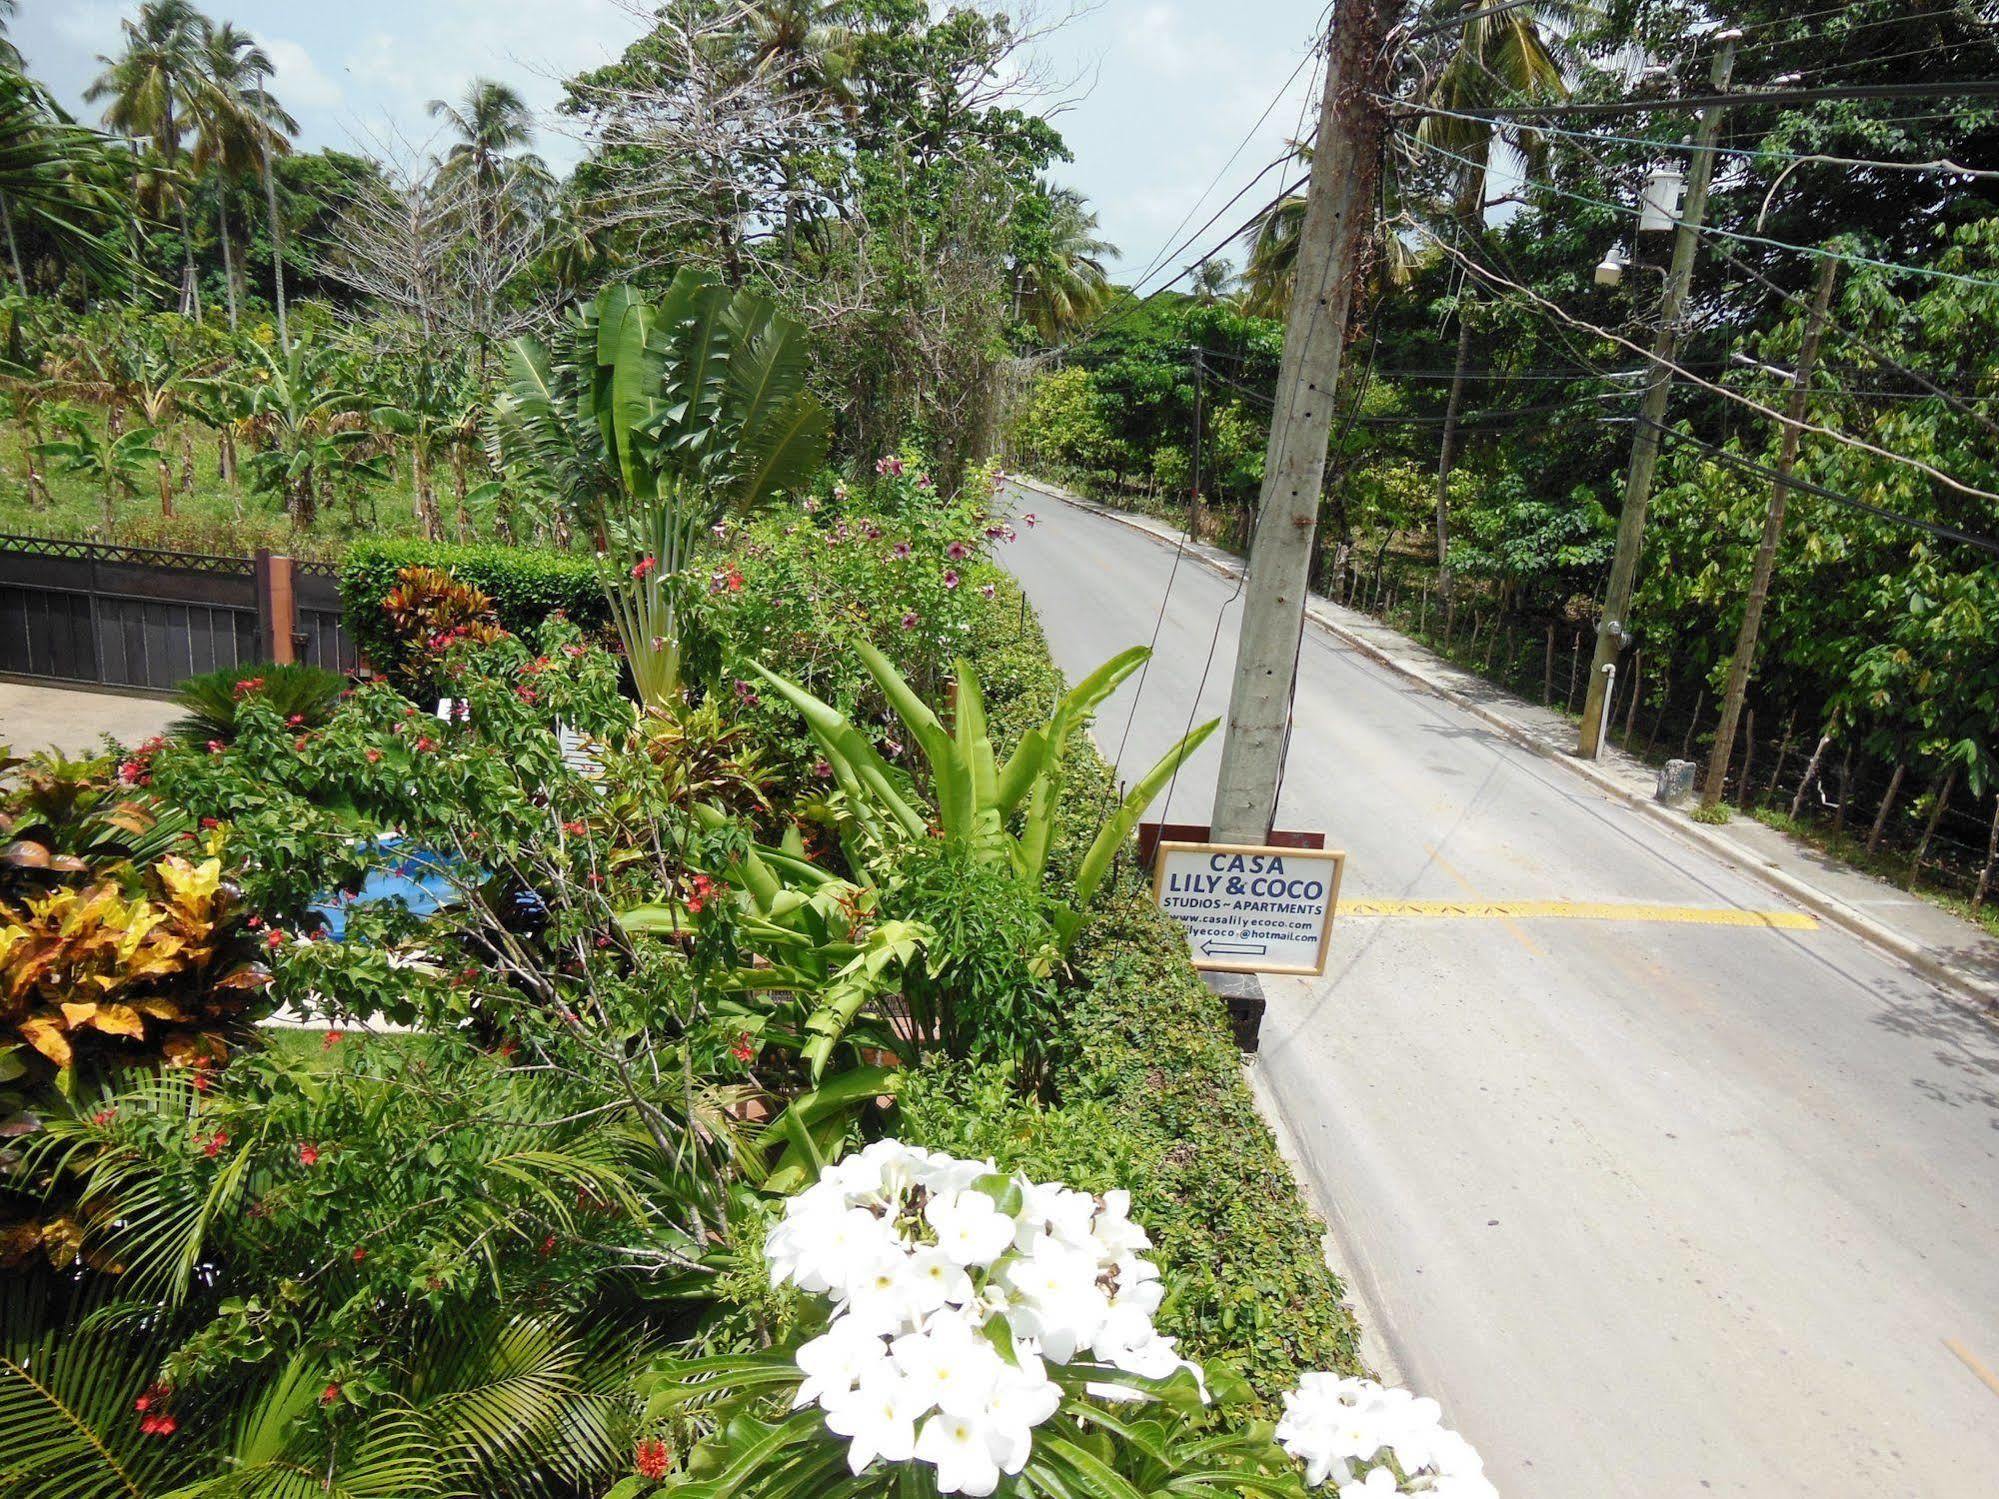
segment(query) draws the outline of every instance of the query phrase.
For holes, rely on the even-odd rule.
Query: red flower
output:
[[[364,752],[365,758],[371,763],[378,763],[382,758],[382,753],[379,749],[372,747],[367,747]]]
[[[539,699],[536,690],[525,685],[515,688],[516,695],[525,703],[532,705]]]
[[[647,556],[634,565],[631,570],[631,576],[638,581],[645,578],[657,568],[657,558],[652,556]]]
[[[170,1387],[156,1383],[149,1386],[134,1402],[134,1411],[141,1413],[147,1412],[154,1404],[164,1401],[171,1394]]]
[[[557,1236],[551,1232],[545,1237],[540,1246],[539,1251],[541,1257],[546,1258],[552,1255],[557,1245]]]
[[[278,928],[272,928],[267,935],[265,940],[268,948],[274,950],[282,946],[286,938],[285,932]]]
[[[107,1126],[115,1120],[116,1110],[111,1108],[107,1108],[95,1112],[92,1116],[92,1123],[100,1127]]]
[[[197,1093],[205,1095],[213,1088],[213,1079],[204,1071],[195,1071],[192,1080],[192,1085]]]
[[[315,1144],[308,1142],[299,1144],[298,1151],[298,1158],[301,1165],[311,1167],[316,1165],[320,1157],[319,1149]]]
[[[306,721],[304,715],[295,713],[287,717],[286,724],[290,727],[303,727]]]
[[[731,1047],[731,1053],[737,1061],[747,1064],[754,1059],[756,1052],[750,1033],[746,1031],[741,1033]]]
[[[200,819],[200,826],[204,829],[213,829],[219,827],[220,823],[219,819],[212,816],[205,816]]]
[[[580,820],[570,820],[562,823],[563,831],[572,836],[584,836],[587,831],[586,824]]]
[[[223,1148],[230,1142],[227,1132],[219,1129],[209,1136],[204,1145],[204,1155],[211,1158],[218,1156]]]
[[[308,736],[300,735],[294,741],[294,746],[295,752],[303,753],[307,746],[308,740]]]
[[[322,1049],[329,1049],[343,1040],[343,1033],[338,1030],[329,1030],[323,1038]]]
[[[669,1470],[671,1453],[665,1442],[655,1437],[637,1442],[634,1451],[634,1466],[639,1475],[651,1480],[662,1480]]]
[[[427,736],[419,736],[416,742],[416,749],[420,752],[430,752],[436,748],[436,743]]]
[[[357,1245],[353,1250],[351,1256],[352,1260],[356,1263],[362,1262],[367,1256],[367,1250],[362,1246]]]
[[[338,1383],[329,1383],[325,1388],[319,1398],[319,1403],[323,1406],[330,1406],[340,1398],[341,1388]]]
[[[265,685],[262,676],[239,679],[234,686],[234,696],[241,698],[260,689]]]
[[[207,742],[207,749],[212,754],[222,754],[227,747],[222,740],[218,739],[212,739]]]

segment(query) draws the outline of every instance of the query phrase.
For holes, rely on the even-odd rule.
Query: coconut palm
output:
[[[110,128],[130,138],[149,140],[161,158],[167,179],[178,179],[184,139],[201,87],[210,23],[186,0],[146,0],[135,19],[123,20],[124,48],[116,57],[99,55],[105,71],[85,89],[85,99],[93,103],[108,101],[103,119]],[[176,181],[168,189],[177,212],[183,247],[181,309],[199,315],[193,252],[184,192]]]
[[[229,317],[232,331],[239,320],[227,205],[227,187],[289,149],[288,136],[298,125],[260,86],[272,67],[270,59],[249,34],[226,22],[210,31],[204,47],[204,72],[195,102],[196,138],[193,155],[197,169],[214,174],[219,233]]]
[[[1044,242],[1039,252],[1016,265],[1016,313],[1049,342],[1098,313],[1110,298],[1110,287],[1103,258],[1116,253],[1115,247],[1097,236],[1097,215],[1085,209],[1083,196],[1071,189],[1057,188],[1047,193],[1048,219]]]
[[[111,217],[114,205],[95,181],[107,161],[103,137],[70,121],[42,88],[13,67],[0,63],[0,218],[17,290],[27,290],[17,237],[17,225],[33,228],[61,260],[104,275],[116,270],[119,258],[98,231],[97,224]]]
[[[1552,100],[1566,95],[1566,83],[1546,21],[1567,7],[1555,4],[1493,12],[1482,0],[1455,0],[1454,7],[1468,13],[1424,98],[1427,103],[1462,114],[1524,100]],[[1469,246],[1484,235],[1486,186],[1495,142],[1511,148],[1533,170],[1543,158],[1543,136],[1518,122],[1460,118],[1426,113],[1415,128],[1418,142],[1443,154],[1451,199],[1447,210],[1458,238]],[[1439,584],[1448,605],[1452,593],[1449,563],[1449,481],[1456,451],[1458,424],[1475,317],[1472,288],[1468,284],[1457,299],[1458,339],[1439,450],[1435,507],[1435,529]]]
[[[469,172],[483,192],[495,193],[507,186],[518,162],[538,160],[530,156],[510,156],[531,144],[533,137],[532,115],[518,92],[506,84],[484,77],[471,80],[458,104],[435,98],[427,104],[431,117],[443,119],[457,138],[446,156],[447,165]]]
[[[1213,258],[1201,262],[1195,270],[1192,280],[1192,293],[1197,303],[1204,305],[1214,305],[1227,297],[1236,279],[1232,264],[1225,259]]]

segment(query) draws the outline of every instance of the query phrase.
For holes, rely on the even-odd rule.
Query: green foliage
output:
[[[399,639],[383,609],[383,601],[396,586],[398,572],[411,567],[435,568],[486,594],[501,625],[518,636],[529,637],[550,617],[561,613],[588,633],[608,625],[608,610],[596,569],[587,559],[559,552],[485,545],[465,546],[409,540],[363,541],[350,548],[342,563],[341,590],[345,628],[361,652],[380,670],[397,671],[409,664],[408,645]]]
[[[245,697],[256,694],[291,728],[318,729],[328,721],[340,696],[347,690],[347,680],[337,672],[299,662],[224,668],[187,679],[176,690],[175,699],[186,715],[171,725],[171,732],[185,740],[205,745],[211,740],[231,741],[235,736],[237,710]]]
[[[1065,758],[1072,737],[1085,728],[1098,706],[1147,659],[1149,651],[1134,646],[1086,677],[1059,700],[1047,724],[1024,733],[1002,764],[989,736],[980,686],[968,662],[959,662],[950,731],[909,686],[885,655],[864,643],[854,648],[929,764],[938,833],[972,860],[999,862],[1030,890],[1040,891],[1063,801]],[[843,714],[794,684],[753,663],[760,677],[797,708],[829,763],[854,823],[842,831],[850,860],[858,868],[893,860],[905,843],[929,833],[930,813],[910,796],[874,745]],[[1075,906],[1086,907],[1142,813],[1177,768],[1218,726],[1214,720],[1191,731],[1131,786],[1071,873]],[[1051,921],[1065,941],[1078,921],[1073,909],[1053,908]]]

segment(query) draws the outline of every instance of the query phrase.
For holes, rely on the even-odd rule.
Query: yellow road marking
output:
[[[1818,919],[1806,913],[1781,910],[1766,911],[1652,904],[1555,900],[1466,900],[1351,899],[1341,902],[1338,914],[1347,917],[1418,917],[1516,920],[1521,919],[1569,919],[1690,924],[1816,931]]]
[[[1475,903],[1484,904],[1482,895],[1472,883],[1444,857],[1439,849],[1427,844],[1425,848],[1433,863],[1457,883]],[[1545,952],[1523,927],[1503,913],[1494,912],[1502,922],[1502,928],[1515,942],[1532,955],[1539,957],[1546,956]]]
[[[1999,1376],[1985,1366],[1960,1342],[1952,1337],[1943,1340],[1945,1347],[1963,1362],[1971,1372],[1995,1393],[1999,1395]]]

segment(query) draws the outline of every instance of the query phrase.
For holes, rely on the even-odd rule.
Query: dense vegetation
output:
[[[1830,254],[1839,273],[1796,473],[1811,488],[1793,493],[1729,784],[1731,800],[1836,839],[1912,881],[1921,867],[1960,900],[1992,889],[1999,598],[1992,372],[1999,363],[1999,214],[1994,194],[1999,124],[1990,99],[1952,96],[1952,80],[1991,78],[1999,51],[1972,7],[1864,1],[1836,7],[1734,6],[1725,14],[1742,32],[1734,88],[1923,82],[1923,100],[1806,100],[1729,111],[1669,417],[1612,724],[1633,750],[1700,756],[1712,735],[1781,437],[1778,420],[1817,270]],[[1624,46],[1641,36],[1659,65],[1645,86],[1692,96],[1707,91],[1715,46],[1698,40],[1707,6],[1634,0],[1589,14],[1533,7],[1439,33],[1418,47],[1407,94],[1450,110],[1397,133],[1386,188],[1395,220],[1347,369],[1332,447],[1316,587],[1382,613],[1534,697],[1578,707],[1622,498],[1634,405],[1670,235],[1634,232],[1632,206],[1651,166],[1683,155],[1689,120],[1673,111],[1494,126],[1463,112],[1560,93],[1585,102],[1625,95]],[[1241,547],[1260,478],[1299,204],[1291,201],[1250,227],[1240,288],[1211,261],[1201,286],[1123,302],[1028,393],[1011,434],[1017,458],[1104,496],[1169,513]],[[1612,249],[1636,260],[1613,289],[1594,284],[1593,269]],[[1528,168],[1517,184],[1485,166],[1517,156]]]

